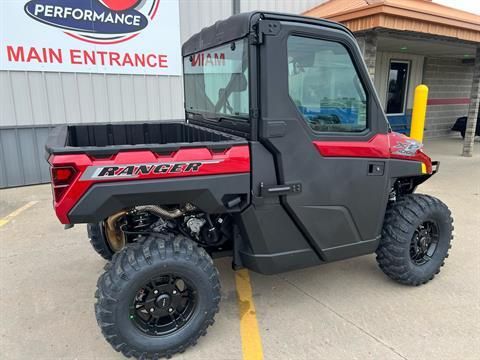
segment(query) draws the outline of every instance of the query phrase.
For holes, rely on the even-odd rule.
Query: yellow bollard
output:
[[[412,112],[412,117],[411,124],[410,137],[420,142],[423,142],[424,128],[426,116],[427,103],[428,95],[428,88],[425,84],[421,84],[416,87],[415,91],[413,107]]]

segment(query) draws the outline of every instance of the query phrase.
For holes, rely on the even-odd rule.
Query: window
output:
[[[316,132],[360,132],[366,129],[367,96],[351,58],[345,47],[339,43],[310,38],[291,36],[288,40],[288,66],[289,74],[288,78],[289,92],[291,98],[310,127]]]
[[[405,114],[405,107],[407,90],[409,67],[409,61],[391,61],[390,64],[387,88],[387,96],[386,113],[390,115],[394,114],[401,115]]]
[[[248,61],[246,40],[242,39],[231,43],[194,54],[184,58],[185,103],[187,111],[203,113],[210,117],[230,116],[248,119],[249,109],[248,76]]]

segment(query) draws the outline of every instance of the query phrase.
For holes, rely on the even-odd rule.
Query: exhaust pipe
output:
[[[160,217],[168,218],[170,219],[174,219],[179,217],[183,215],[188,211],[191,211],[195,209],[195,208],[192,204],[186,203],[184,209],[181,209],[167,210],[157,205],[150,205],[138,206],[134,208],[138,211],[145,211],[150,212]]]

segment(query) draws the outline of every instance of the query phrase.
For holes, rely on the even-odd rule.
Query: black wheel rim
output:
[[[416,265],[423,265],[430,261],[437,248],[439,239],[439,234],[438,227],[435,222],[431,221],[426,221],[417,227],[414,233],[410,246],[410,255],[412,262]]]
[[[194,312],[197,301],[197,293],[195,287],[183,278],[175,274],[164,274],[149,281],[137,291],[130,307],[130,319],[140,331],[152,336],[163,336],[177,331],[184,326],[191,318]]]

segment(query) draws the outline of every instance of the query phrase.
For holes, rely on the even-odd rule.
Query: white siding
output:
[[[181,40],[183,44],[189,37],[204,27],[212,25],[216,21],[224,19],[232,15],[233,7],[232,0],[180,0],[180,12]]]
[[[134,75],[24,72],[12,71],[10,72],[0,72],[1,100],[1,106],[0,126],[25,126],[70,123],[103,122],[109,121],[113,122],[127,120],[160,120],[173,118],[177,119],[183,116],[183,100],[182,77],[173,77]]]
[[[241,11],[244,12],[256,10],[261,10],[281,12],[300,14],[311,8],[320,4],[326,0],[241,0],[240,7]]]

